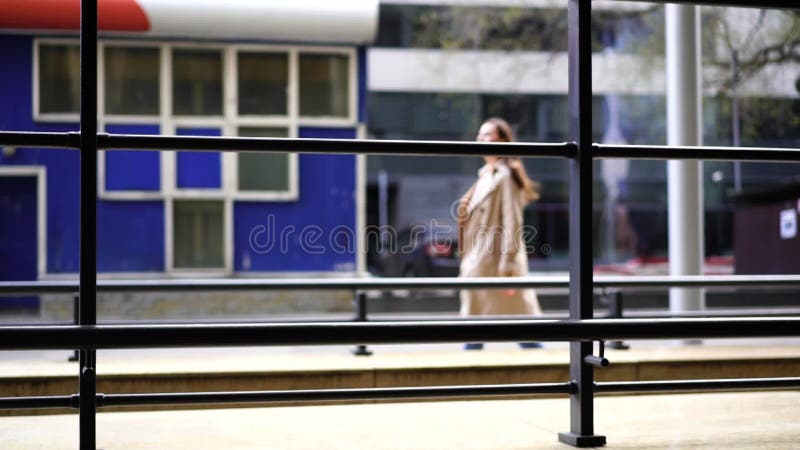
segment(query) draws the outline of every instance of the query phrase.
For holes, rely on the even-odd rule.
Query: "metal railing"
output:
[[[199,279],[181,279],[97,280],[97,293],[186,292],[221,292],[292,290],[351,291],[354,312],[351,318],[327,319],[340,322],[364,322],[379,320],[371,317],[367,292],[400,291],[449,288],[453,290],[493,287],[547,289],[567,289],[569,284],[568,276],[549,276],[508,277],[459,278],[455,279],[437,278],[350,278],[318,279],[301,278]],[[675,286],[732,289],[743,287],[758,287],[764,289],[779,287],[800,287],[800,275],[770,275],[736,276],[719,275],[714,276],[597,276],[593,281],[595,297],[607,306],[606,318],[621,319],[624,315],[623,292],[652,291]],[[0,304],[5,296],[37,294],[54,294],[73,295],[73,313],[72,324],[79,325],[79,301],[77,281],[60,280],[56,281],[12,281],[0,282]],[[688,311],[680,313],[655,311],[627,313],[629,318],[745,317],[755,315],[763,317],[776,316],[791,316],[800,314],[800,308],[756,309],[729,308],[725,310]],[[309,319],[292,318],[280,320],[239,319],[237,323],[257,322],[266,323],[295,322],[308,322]],[[366,344],[357,344],[352,353],[357,356],[369,356],[373,354]],[[628,349],[629,345],[621,341],[609,341],[605,346],[617,349]],[[114,325],[140,324],[141,321],[106,321]],[[421,316],[415,320],[427,321],[443,319]],[[224,320],[208,319],[201,323],[225,323]],[[76,350],[74,355],[69,357],[69,361],[77,361],[80,353]],[[454,315],[446,319],[462,321],[467,319]],[[188,321],[168,320],[159,323],[183,323]],[[383,315],[382,321],[399,320]],[[542,318],[560,316],[564,313],[546,315]]]
[[[551,144],[500,144],[449,142],[357,141],[293,139],[109,135],[97,133],[97,1],[81,1],[81,86],[80,133],[0,132],[0,144],[41,147],[80,148],[80,223],[79,326],[0,326],[0,350],[25,349],[80,349],[78,395],[57,397],[0,399],[2,408],[68,406],[79,409],[80,449],[96,448],[96,414],[98,406],[320,399],[428,397],[552,393],[569,394],[571,407],[570,431],[558,434],[561,441],[579,447],[605,445],[605,436],[594,434],[593,397],[598,392],[800,387],[800,378],[626,383],[594,383],[594,365],[602,365],[603,358],[593,355],[593,340],[634,339],[800,336],[800,317],[636,320],[593,319],[592,237],[592,162],[594,158],[729,159],[759,161],[800,161],[800,150],[592,145],[591,30],[591,0],[568,0],[569,108],[571,143]],[[534,320],[500,321],[396,322],[263,324],[97,325],[96,292],[109,282],[97,281],[96,241],[97,150],[134,149],[349,153],[386,153],[410,155],[481,155],[486,154],[567,158],[570,162],[570,262],[569,291],[570,319],[559,321]],[[294,345],[439,342],[465,342],[478,340],[488,342],[516,340],[570,341],[570,380],[563,383],[521,385],[266,392],[105,395],[96,393],[96,349],[248,345]],[[799,8],[795,0],[707,0],[696,2],[672,0],[676,3],[785,8]],[[525,281],[488,279],[472,283],[466,280],[440,280],[425,282],[428,287],[474,287],[481,283],[494,287],[521,287]],[[664,280],[673,286],[702,285],[704,277]],[[298,289],[319,287],[321,282],[314,280]]]
[[[569,288],[570,276],[549,276],[454,278],[423,277],[413,278],[286,278],[194,279],[161,279],[123,280],[101,279],[96,282],[96,290],[111,293],[152,291],[167,292],[248,290],[352,290],[438,289],[457,288],[471,289],[488,288]],[[625,288],[705,287],[800,287],[800,275],[685,275],[679,276],[667,275],[641,276],[597,276],[592,279],[592,286],[596,289]],[[78,290],[80,283],[70,280],[46,280],[42,281],[0,281],[0,295],[53,294],[72,294]]]
[[[442,278],[338,278],[320,279],[302,278],[188,279],[146,279],[126,280],[102,279],[97,281],[97,292],[105,294],[155,292],[161,293],[178,292],[225,292],[286,290],[351,291],[354,310],[352,320],[362,322],[370,320],[370,309],[367,293],[435,289],[446,289],[457,295],[457,289],[474,289],[492,287],[546,289],[564,291],[569,287],[569,277],[559,275],[535,276],[522,277]],[[593,278],[594,296],[607,306],[607,318],[623,318],[624,312],[623,293],[635,294],[662,290],[671,287],[709,288],[721,292],[734,292],[738,295],[758,287],[758,294],[777,288],[800,288],[800,275],[722,275],[702,276],[698,275],[680,276],[613,276],[601,275]],[[74,305],[73,324],[79,324],[78,295],[79,282],[67,280],[47,281],[0,281],[0,305],[4,297],[37,294],[51,294],[72,295]],[[751,306],[705,309],[701,311],[667,312],[656,310],[644,312],[639,308],[627,317],[729,317],[753,315],[768,316],[784,316],[800,314],[800,307],[782,307],[777,310]],[[117,321],[116,324],[131,324],[137,321]]]

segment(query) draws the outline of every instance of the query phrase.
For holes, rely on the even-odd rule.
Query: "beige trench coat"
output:
[[[459,277],[492,277],[509,275],[519,276],[528,275],[528,261],[523,234],[523,209],[527,202],[522,191],[513,179],[510,167],[498,162],[494,167],[484,166],[479,172],[479,178],[465,196],[469,201],[464,212],[466,214],[460,234],[461,259]],[[470,290],[464,289],[460,291],[461,305],[461,315],[498,315],[502,314],[529,315],[541,315],[541,309],[534,289],[486,289]]]

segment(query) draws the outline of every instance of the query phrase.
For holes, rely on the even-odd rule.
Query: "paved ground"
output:
[[[204,410],[198,411],[124,412],[99,414],[97,422],[97,447],[108,450],[161,449],[366,449],[370,450],[409,449],[562,449],[571,448],[557,442],[557,434],[569,427],[569,401],[565,399],[543,399],[539,400],[473,401]],[[797,449],[800,436],[800,392],[745,393],[606,397],[596,399],[595,432],[607,436],[607,449]],[[76,449],[78,441],[78,421],[75,415],[0,418],[0,441],[3,449]]]
[[[378,345],[369,347],[375,353],[368,357],[352,356],[353,346],[242,347],[216,348],[101,350],[97,352],[98,375],[128,373],[264,371],[285,370],[318,370],[364,368],[401,368],[435,366],[457,366],[520,365],[569,363],[568,344],[560,342],[544,343],[544,348],[539,350],[522,350],[512,343],[488,343],[483,351],[463,351],[460,344]],[[660,361],[664,360],[699,361],[710,359],[800,357],[800,338],[771,339],[721,339],[705,340],[702,345],[682,345],[681,341],[650,340],[644,341],[629,341],[630,350],[606,349],[607,355],[612,364],[629,361]],[[76,373],[77,365],[66,360],[73,353],[69,351],[0,351],[0,377],[14,376],[69,375]]]
[[[169,411],[103,412],[98,415],[98,449],[375,449],[543,449],[570,448],[557,442],[557,433],[569,429],[569,401],[564,398],[527,400],[485,400]],[[608,437],[608,449],[796,449],[800,440],[800,392],[796,391],[677,395],[597,397],[595,430]],[[464,352],[458,344],[375,346],[373,357],[357,357],[350,354],[351,346],[205,349],[158,349],[98,351],[98,374],[103,375],[123,374],[222,372],[228,371],[327,370],[365,367],[382,368],[402,368],[426,366],[478,367],[496,365],[564,363],[568,360],[566,343],[547,343],[543,350],[520,350],[513,344],[489,344],[482,352]],[[779,358],[800,356],[800,339],[729,339],[705,341],[701,346],[687,346],[675,341],[633,341],[631,351],[607,350],[612,363],[630,360],[661,360],[704,361],[710,358]],[[0,449],[73,449],[78,447],[78,415],[63,415],[0,417]],[[0,352],[0,377],[34,377],[39,375],[76,374],[76,364],[65,361],[70,352],[48,351],[44,352]]]
[[[569,400],[561,399],[456,401],[169,411],[105,412],[98,415],[98,447],[106,449],[449,449],[534,449],[569,448],[557,442],[556,434],[569,428]],[[607,436],[609,449],[779,449],[800,448],[800,391],[775,392],[601,397],[596,400],[595,431]],[[483,352],[463,352],[459,344],[373,346],[373,357],[354,357],[346,346],[203,349],[159,349],[98,351],[98,375],[132,374],[140,378],[152,373],[168,373],[186,379],[200,373],[345,370],[366,368],[403,370],[412,367],[458,367],[468,371],[491,366],[523,366],[567,363],[566,343],[546,343],[544,350],[521,350],[510,344],[489,344]],[[795,358],[800,356],[800,339],[744,340],[708,340],[701,346],[684,346],[674,341],[636,341],[629,351],[607,350],[613,364],[628,361],[705,361],[711,358]],[[77,449],[79,420],[73,415],[0,417],[0,449]],[[77,365],[67,361],[68,351],[39,352],[0,352],[0,378],[17,377],[26,382],[36,376],[75,376]],[[331,309],[343,318],[349,317],[349,298],[343,295]],[[59,301],[59,318],[71,318],[70,302]],[[154,310],[162,312],[165,304],[154,302]],[[69,393],[78,384],[70,380]]]

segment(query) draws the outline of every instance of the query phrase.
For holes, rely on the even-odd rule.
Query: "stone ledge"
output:
[[[160,392],[238,391],[391,387],[565,382],[570,378],[564,352],[554,350],[530,352],[489,352],[479,355],[461,353],[407,355],[388,355],[384,358],[330,358],[277,357],[271,365],[260,364],[233,366],[223,363],[227,370],[176,370],[179,360],[158,369],[152,361],[142,360],[141,365],[151,365],[150,370],[123,372],[109,363],[103,371],[102,359],[98,376],[98,392],[109,394]],[[595,371],[597,381],[641,381],[699,379],[790,377],[800,375],[800,353],[794,348],[762,352],[762,356],[732,356],[723,354],[712,358],[712,347],[682,352],[676,349],[672,353],[673,358],[658,359],[659,351],[639,356],[618,351],[607,354],[612,362],[611,366]],[[6,370],[0,377],[0,397],[27,396],[70,395],[77,392],[77,377],[62,372],[49,375],[13,374]],[[214,407],[233,407],[229,405],[164,407],[110,408],[104,410],[196,409]],[[0,411],[0,415],[48,414],[70,412],[62,410],[32,410],[26,411]],[[284,406],[298,403],[280,402],[270,406]],[[294,369],[280,361],[295,361]],[[323,404],[332,402],[302,402],[302,404]],[[311,360],[316,360],[318,368],[312,368]]]

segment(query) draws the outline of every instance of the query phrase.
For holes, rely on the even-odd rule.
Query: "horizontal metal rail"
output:
[[[193,405],[325,401],[387,400],[489,396],[546,395],[569,394],[573,389],[573,384],[567,382],[561,383],[508,384],[498,385],[470,385],[422,387],[307,390],[265,391],[187,392],[182,393],[96,394],[98,407],[170,405]],[[690,391],[787,389],[800,388],[800,377],[779,378],[721,379],[627,382],[595,382],[595,393],[632,393]],[[78,408],[78,395],[63,396],[13,397],[0,398],[0,409],[33,409]]]
[[[423,398],[437,398],[479,396],[496,396],[546,394],[567,394],[571,392],[571,383],[559,383],[457,386],[383,388],[312,390],[267,391],[257,392],[227,392],[181,393],[131,394],[119,394],[107,395],[100,401],[99,406],[166,405],[224,403],[278,402],[287,401],[331,401]]]
[[[657,310],[649,311],[638,310],[625,312],[625,317],[642,319],[647,318],[673,318],[732,317],[783,317],[800,316],[800,308],[795,308],[777,307],[768,309],[766,308],[752,308],[744,307],[740,309],[726,308],[709,308],[702,310],[694,311],[666,312]]]
[[[770,162],[800,162],[800,149],[792,148],[729,147],[692,146],[615,145],[596,144],[593,147],[593,158],[600,158],[663,159],[676,160],[704,160]]]
[[[177,348],[184,347],[316,345],[331,345],[440,343],[526,341],[587,341],[600,340],[767,337],[800,337],[800,317],[751,317],[745,318],[660,319],[523,320],[336,322],[249,324],[125,325],[56,326],[0,326],[0,350],[83,349]]]
[[[370,313],[367,319],[359,319],[345,313],[325,315],[310,316],[306,318],[294,316],[267,318],[226,318],[222,319],[200,318],[152,319],[130,320],[101,320],[102,325],[171,325],[204,324],[228,325],[237,324],[262,325],[273,324],[296,324],[317,323],[323,320],[327,323],[380,322],[443,322],[461,322],[474,321],[479,322],[520,320],[520,316],[461,316],[456,312],[431,315],[422,313],[414,314],[383,312],[384,313]],[[800,316],[800,308],[781,308],[776,309],[738,310],[729,308],[721,309],[716,308],[699,311],[691,311],[672,313],[661,310],[646,311],[640,310],[626,311],[624,315],[626,319],[708,318],[787,317]],[[78,323],[73,320],[46,321],[25,321],[16,320],[0,322],[0,326],[26,327],[41,326],[68,326]],[[557,312],[547,312],[542,315],[523,319],[534,323],[550,320],[562,320],[568,318],[568,310]],[[598,309],[596,318],[620,318],[623,316],[609,316],[604,309]]]
[[[688,311],[676,313],[666,313],[662,310],[645,311],[639,310],[625,312],[625,319],[711,318],[784,317],[800,316],[800,308],[780,308],[775,309],[737,310],[729,308],[722,309],[716,308],[699,311]],[[424,322],[509,321],[520,320],[520,316],[462,316],[455,312],[432,316],[421,313],[412,315],[401,313],[370,313],[368,320],[358,319],[344,313],[323,318],[326,323],[351,323],[355,321],[388,322]],[[314,323],[324,320],[317,316],[304,318],[292,317],[268,319],[226,318],[222,320],[207,318],[120,320],[103,320],[102,325],[165,325],[210,324],[224,325],[239,324],[261,325],[272,324],[297,324]],[[15,321],[0,322],[0,326],[28,327],[39,326],[66,326],[78,323],[71,320],[45,322],[39,321]],[[560,320],[568,318],[568,311],[558,312],[546,312],[541,315],[524,319],[533,322],[540,322],[548,320]],[[622,316],[608,316],[603,309],[597,311],[599,318],[619,318]]]
[[[569,276],[551,276],[447,278],[431,277],[409,278],[307,278],[177,279],[125,280],[97,280],[97,292],[137,292],[141,291],[174,292],[265,290],[385,290],[408,289],[464,289],[487,288],[567,288],[569,284]],[[652,288],[675,287],[745,287],[768,286],[800,286],[800,275],[688,275],[684,276],[596,276],[593,281],[593,288]],[[78,288],[78,280],[49,280],[45,281],[0,281],[0,295],[75,293]]]
[[[346,154],[425,155],[482,156],[488,154],[511,156],[573,158],[577,152],[577,146],[572,143],[487,143],[464,141],[421,141],[285,138],[216,137],[147,135],[98,134],[98,148],[105,149],[146,150],[150,152],[154,149],[171,150],[257,152],[284,152]]]
[[[80,134],[76,132],[28,132],[0,131],[0,145],[4,145],[16,147],[38,147],[66,149],[80,149]]]
[[[595,391],[601,393],[661,392],[682,391],[734,390],[759,389],[777,389],[800,388],[800,378],[796,377],[789,378],[770,378],[736,379],[693,380],[657,381],[623,382],[596,382]]]
[[[572,386],[569,382],[556,383],[481,385],[381,388],[268,391],[189,392],[181,393],[106,394],[96,394],[98,407],[164,405],[255,403],[317,401],[341,401],[425,398],[450,398],[455,397],[570,394]],[[0,398],[0,409],[77,408],[77,395],[67,396],[19,397],[10,397]]]
[[[640,288],[671,287],[730,287],[735,286],[739,287],[766,286],[795,286],[800,285],[800,275],[686,275],[678,276],[667,275],[663,276],[610,276],[594,277],[593,287],[608,288],[629,288],[636,287]]]
[[[115,134],[97,133],[98,148],[108,150],[138,150],[149,151],[172,150],[257,152],[348,154],[437,155],[470,156],[482,156],[488,153],[510,156],[574,158],[578,147],[573,143],[487,143],[464,141],[411,141],[389,140],[333,139],[240,137],[225,137]],[[0,132],[0,144],[21,147],[46,147],[76,149],[80,148],[80,134],[76,132],[56,133],[24,132]]]
[[[240,290],[355,290],[408,289],[473,288],[502,287],[568,287],[568,278],[564,276],[557,277],[496,277],[474,278],[324,278],[290,278],[190,279],[118,280],[97,280],[97,292],[135,292],[139,291],[182,292]],[[0,295],[14,295],[38,293],[72,293],[78,289],[78,280],[50,280],[48,281],[18,281],[0,282]]]
[[[64,408],[78,408],[78,394],[73,395],[63,396],[8,397],[0,398],[0,410],[21,409],[41,409]]]
[[[459,141],[416,141],[380,140],[282,138],[183,136],[155,135],[134,135],[98,133],[98,148],[108,150],[134,150],[153,151],[166,150],[260,152],[284,152],[342,154],[427,155],[480,156],[487,154],[526,157],[545,157],[574,158],[577,153],[577,146],[573,143],[494,143]],[[619,145],[593,144],[593,158],[712,160],[768,162],[800,162],[800,149],[788,148],[629,145]],[[14,132],[0,131],[0,144],[18,147],[47,147],[77,150],[80,146],[80,135],[76,132]]]

